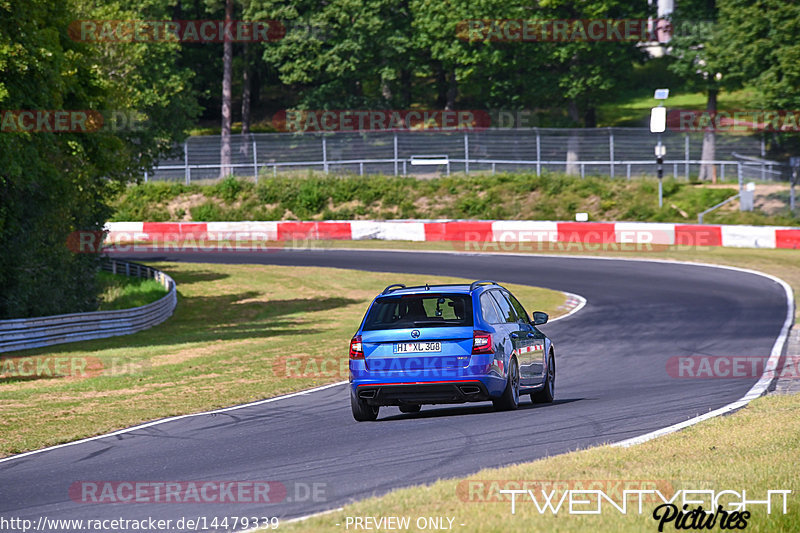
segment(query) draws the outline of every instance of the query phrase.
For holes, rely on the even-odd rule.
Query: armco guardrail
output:
[[[68,314],[33,318],[0,320],[0,353],[78,341],[96,339],[134,333],[161,323],[171,316],[177,304],[177,296],[175,282],[169,275],[147,266],[113,259],[103,263],[102,269],[110,272],[157,279],[167,290],[167,295],[152,303],[135,308],[118,310]]]

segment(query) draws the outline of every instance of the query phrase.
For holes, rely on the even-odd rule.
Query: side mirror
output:
[[[543,312],[533,312],[533,325],[539,325],[547,323],[549,318],[548,314]]]

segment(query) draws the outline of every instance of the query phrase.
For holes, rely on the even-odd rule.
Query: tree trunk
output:
[[[381,94],[385,105],[390,106],[392,105],[393,98],[393,94],[390,81],[391,80],[383,79],[381,81]]]
[[[232,107],[232,74],[233,52],[233,43],[228,37],[226,31],[223,46],[223,73],[222,96],[222,123],[221,128],[220,177],[225,177],[231,173],[231,135]],[[225,25],[230,25],[233,18],[233,0],[226,0],[225,11]]]
[[[575,129],[571,129],[567,142],[566,166],[565,171],[567,175],[579,175],[579,165],[574,162],[579,161],[579,151],[580,139]],[[568,112],[571,119],[576,122],[580,122],[580,117],[577,104],[574,100],[570,100],[568,106]]]
[[[701,156],[701,160],[706,161],[715,160],[715,134],[713,126],[709,126],[704,132]],[[716,183],[717,176],[716,171],[716,165],[703,163],[700,168],[699,179],[704,180],[711,179],[713,183]],[[708,91],[707,111],[713,120],[715,116],[717,108],[717,96],[718,92],[715,88]]]
[[[400,72],[400,89],[402,101],[402,105],[407,108],[411,105],[412,97],[412,89],[411,85],[412,79],[410,70],[406,69],[402,69]]]
[[[243,64],[242,85],[242,135],[246,135],[250,133],[251,109],[251,86],[250,63],[249,45],[246,41],[243,46],[244,49],[243,54],[244,60]]]
[[[445,110],[455,110],[455,103],[458,93],[458,86],[457,82],[455,69],[454,68],[450,70],[449,80]]]
[[[437,100],[436,104],[438,109],[443,109],[447,103],[447,83],[445,70],[443,65],[440,62],[437,66],[436,73]]]

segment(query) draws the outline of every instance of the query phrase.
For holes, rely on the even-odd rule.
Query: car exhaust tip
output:
[[[480,387],[472,385],[464,385],[459,387],[460,391],[465,395],[472,395],[480,393],[481,391]]]
[[[358,395],[360,399],[374,399],[376,395],[377,391],[375,390],[367,390],[363,391],[360,391]]]

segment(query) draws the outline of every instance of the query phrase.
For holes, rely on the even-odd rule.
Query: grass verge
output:
[[[166,290],[157,280],[140,278],[104,272],[99,272],[97,277],[101,292],[99,310],[102,311],[124,309],[142,306],[154,302],[166,295]]]
[[[175,314],[167,322],[138,334],[5,354],[0,361],[0,457],[124,428],[148,420],[243,403],[346,379],[348,344],[370,300],[387,285],[400,281],[409,284],[464,281],[456,278],[364,272],[334,269],[248,265],[178,264],[154,264],[171,275],[177,283],[179,300]],[[557,317],[565,300],[563,293],[526,286],[508,285],[530,310],[543,310]],[[302,372],[286,375],[285,354],[308,359],[309,364],[293,366]],[[28,376],[31,362],[37,370]]]

